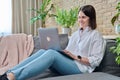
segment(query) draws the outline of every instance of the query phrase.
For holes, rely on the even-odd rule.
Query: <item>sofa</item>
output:
[[[107,44],[106,45],[105,53],[102,62],[101,60],[101,64],[95,69],[93,73],[89,73],[81,74],[71,75],[61,76],[61,75],[50,71],[49,69],[44,72],[41,74],[37,76],[33,77],[27,80],[62,80],[60,79],[65,80],[73,80],[73,79],[77,80],[81,79],[80,80],[103,80],[101,79],[108,80],[120,80],[120,65],[117,65],[115,61],[115,57],[116,55],[111,52],[110,49],[111,46],[115,46],[116,44],[114,39],[106,39]],[[67,45],[69,40],[69,39],[67,34],[59,34],[60,43],[63,50]],[[33,38],[34,40],[34,46],[35,44],[33,54],[40,49],[41,49],[40,46],[39,37],[37,36]]]

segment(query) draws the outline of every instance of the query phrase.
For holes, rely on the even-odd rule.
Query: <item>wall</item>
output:
[[[73,7],[76,6],[81,6],[87,4],[93,5],[95,7],[97,16],[97,22],[98,26],[97,28],[102,34],[107,35],[111,35],[115,34],[114,29],[114,28],[111,24],[111,19],[115,13],[116,11],[115,6],[116,8],[117,2],[120,0],[52,0],[52,3],[56,6],[60,7],[61,8],[68,9],[68,10]],[[56,23],[54,18],[52,17],[53,18],[48,18],[46,21],[46,25],[49,26],[53,27],[54,26],[58,27],[60,29],[61,29],[60,27],[61,26]],[[75,27],[73,28],[72,29],[73,33],[77,28],[78,24],[76,23]],[[54,13],[55,12],[54,10],[50,13]]]

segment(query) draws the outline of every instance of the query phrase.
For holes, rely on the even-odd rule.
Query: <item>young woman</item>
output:
[[[85,5],[80,8],[78,14],[78,21],[80,25],[77,31],[73,33],[69,41],[68,45],[65,50],[63,50],[66,54],[72,57],[74,59],[71,59],[65,56],[54,50],[44,50],[42,49],[17,65],[8,71],[0,77],[0,80],[24,80],[30,78],[39,74],[43,72],[47,69],[49,68],[54,71],[54,70],[58,72],[59,74],[63,75],[76,74],[89,73],[93,72],[96,67],[97,66],[99,65],[103,57],[104,53],[105,44],[101,34],[96,30],[97,25],[96,24],[96,13],[94,7],[90,5]]]

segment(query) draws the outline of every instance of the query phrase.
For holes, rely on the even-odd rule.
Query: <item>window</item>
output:
[[[5,35],[10,34],[12,30],[11,23],[12,25],[12,11],[11,0],[1,0],[0,3],[1,7],[0,8],[1,12],[0,13],[0,36],[3,35],[1,36]]]

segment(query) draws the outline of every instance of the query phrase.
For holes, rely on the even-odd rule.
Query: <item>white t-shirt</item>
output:
[[[88,27],[86,27],[83,31],[79,29],[75,32],[74,32],[70,38],[68,45],[66,48],[66,50],[70,51],[71,53],[77,56],[77,55],[81,55],[83,57],[87,57],[89,61],[90,65],[90,66],[82,64],[83,63],[77,62],[75,59],[75,62],[79,68],[81,72],[85,73],[88,72],[90,73],[93,72],[93,71],[96,67],[97,65],[98,67],[103,57],[105,49],[106,43],[106,42],[103,38],[101,34],[96,30],[92,30]]]

